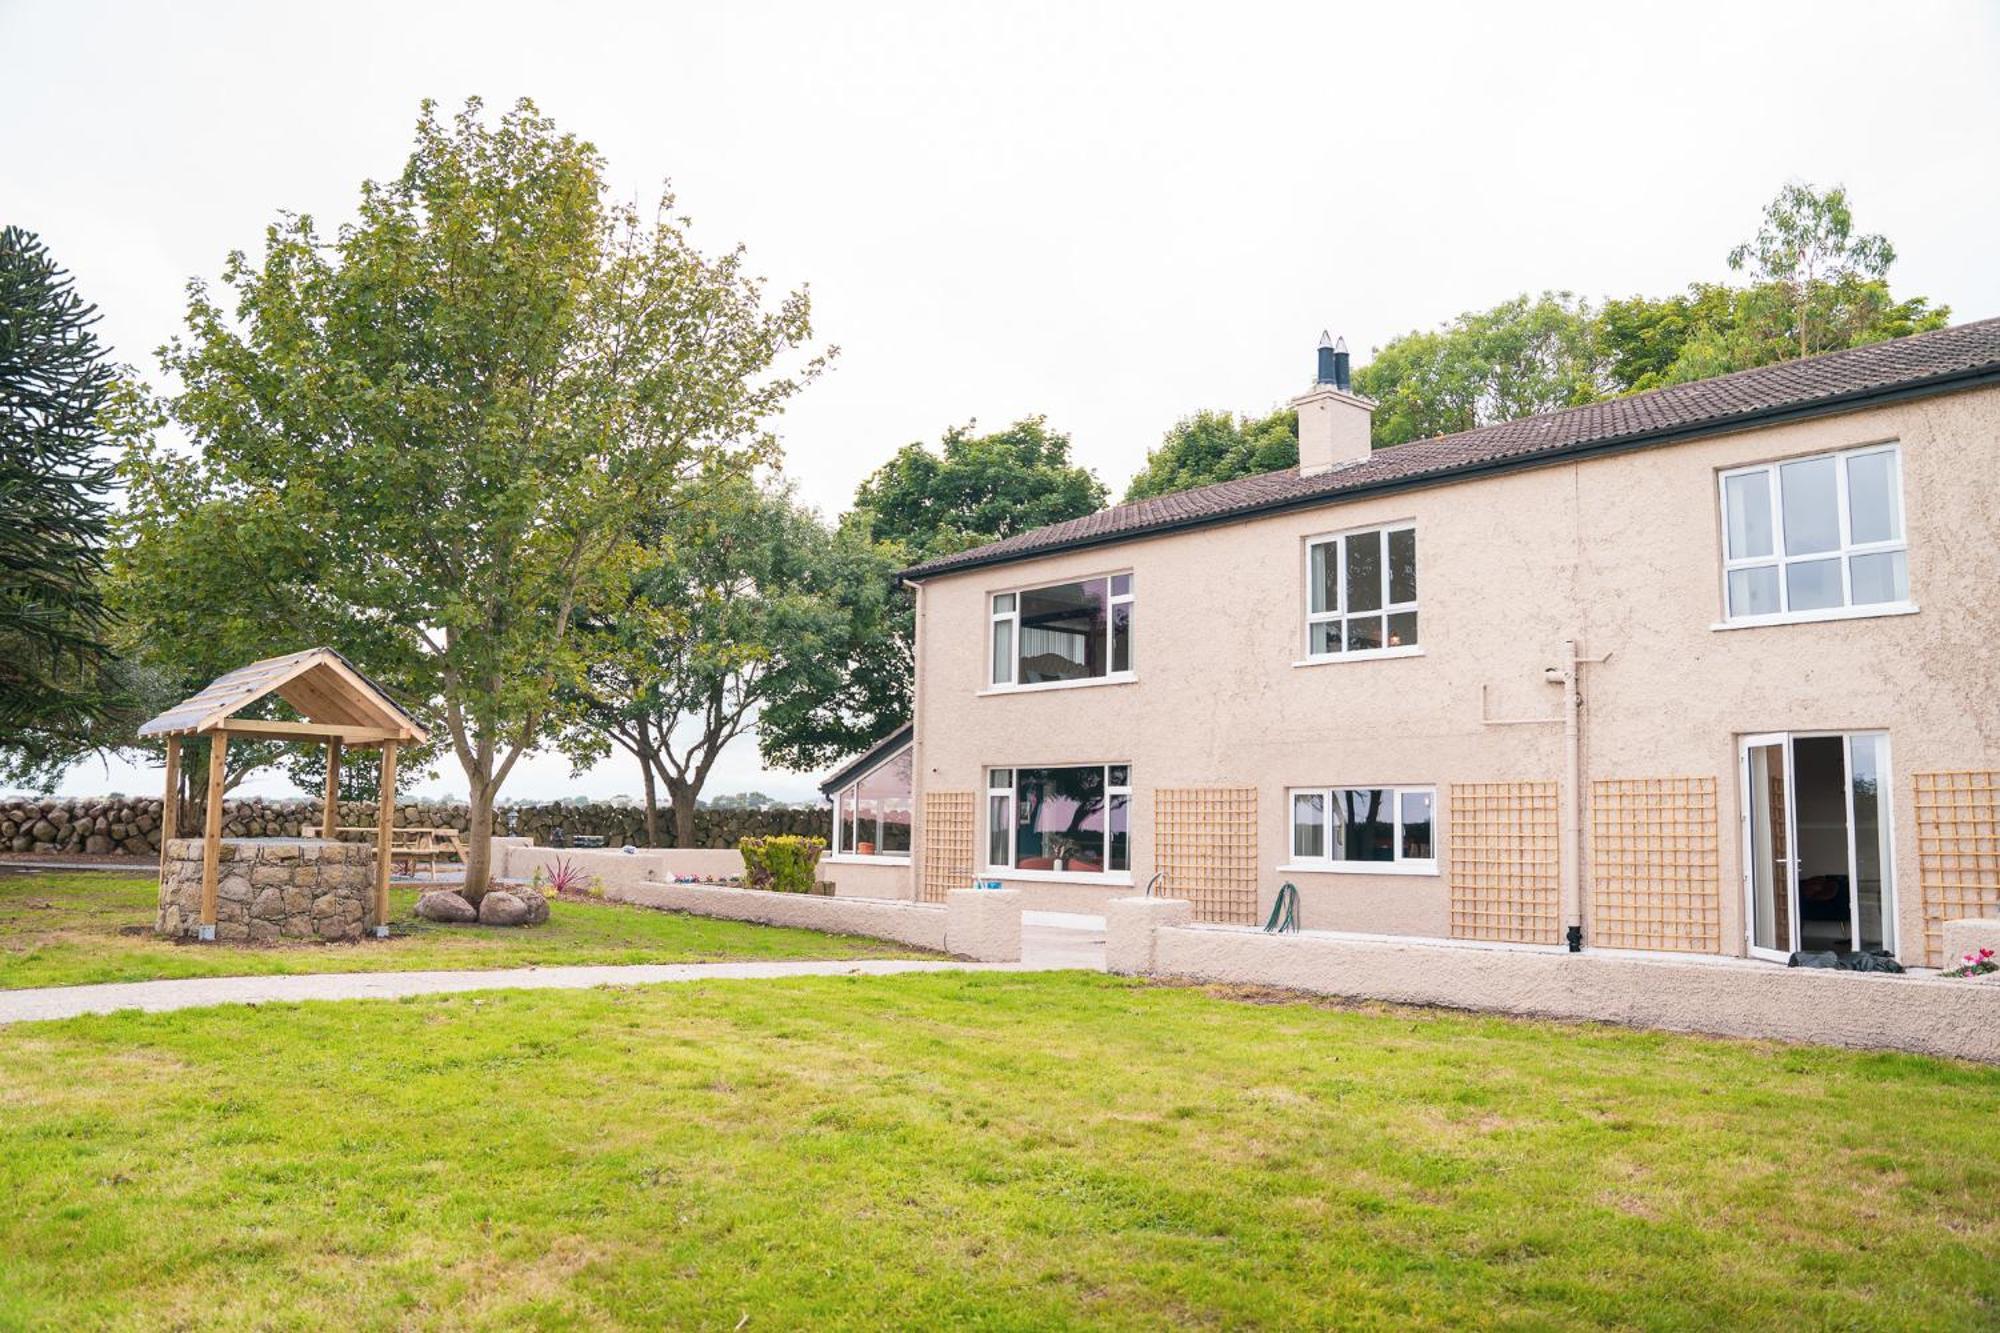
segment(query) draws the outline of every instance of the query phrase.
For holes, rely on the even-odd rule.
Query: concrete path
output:
[[[154,1012],[220,1005],[351,999],[388,999],[416,995],[504,989],[569,989],[709,980],[770,979],[804,976],[878,976],[947,971],[1103,970],[1103,932],[1064,926],[1025,925],[1022,963],[909,960],[808,961],[546,967],[480,970],[347,973],[183,979],[0,991],[0,1025],[133,1009]]]

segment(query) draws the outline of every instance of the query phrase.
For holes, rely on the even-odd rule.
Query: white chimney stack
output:
[[[1321,475],[1341,466],[1366,459],[1370,454],[1373,401],[1351,392],[1349,372],[1349,355],[1343,338],[1336,342],[1324,331],[1318,349],[1317,378],[1311,390],[1291,401],[1299,414],[1298,431],[1301,476]]]

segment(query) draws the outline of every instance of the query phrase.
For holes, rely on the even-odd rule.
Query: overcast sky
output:
[[[422,97],[503,106],[522,95],[604,151],[617,192],[649,200],[669,177],[704,246],[743,244],[775,288],[811,284],[817,330],[843,354],[781,421],[791,475],[830,514],[898,446],[972,419],[991,426],[1043,412],[1116,492],[1174,419],[1203,406],[1263,412],[1302,388],[1323,326],[1366,348],[1527,290],[1659,294],[1727,274],[1724,257],[1785,179],[1848,185],[1860,225],[1896,243],[1895,287],[1951,304],[1957,321],[1999,314],[2000,6],[1992,3],[1350,4],[548,4],[0,3],[0,220],[37,230],[105,315],[101,331],[122,358],[157,376],[153,350],[177,328],[188,278],[217,275],[230,248],[255,248],[278,209],[312,212],[326,230],[350,217],[360,181],[400,170]],[[636,767],[613,761],[577,778],[553,755],[517,767],[508,796],[637,793]],[[747,742],[720,768],[710,790],[811,795],[810,775],[765,774]],[[64,791],[149,790],[158,778],[120,764],[72,772]],[[462,793],[463,778],[447,763],[431,789]]]

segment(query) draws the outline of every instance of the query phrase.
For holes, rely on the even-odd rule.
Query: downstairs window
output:
[[[1438,865],[1435,832],[1435,788],[1427,787],[1346,788],[1345,787],[1295,789],[1290,793],[1292,863],[1315,868],[1365,870],[1391,869],[1413,873],[1435,873]]]
[[[1131,794],[1129,764],[989,769],[987,819],[987,869],[1076,874],[1121,873],[1130,870],[1129,826]]]

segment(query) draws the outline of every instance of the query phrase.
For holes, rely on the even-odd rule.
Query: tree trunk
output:
[[[472,785],[468,803],[469,815],[466,849],[465,888],[470,895],[483,895],[489,886],[491,875],[491,861],[494,814],[494,787],[492,783],[475,781]]]
[[[644,829],[646,844],[649,848],[661,847],[658,831],[658,814],[656,784],[652,767],[643,758],[641,762],[644,796]]]
[[[697,846],[695,816],[699,788],[694,784],[669,777],[666,781],[675,822],[677,848],[687,849]]]

